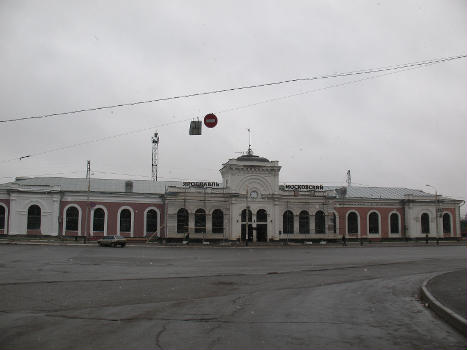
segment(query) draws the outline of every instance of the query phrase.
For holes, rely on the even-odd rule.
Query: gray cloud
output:
[[[71,2],[55,1],[3,1],[0,5],[0,105],[1,119],[50,113],[82,108],[328,73],[383,66],[466,53],[466,10],[464,1],[431,1],[300,1],[286,2],[256,1],[248,4],[235,1],[160,2],[90,1]],[[351,168],[354,182],[370,185],[422,188],[428,183],[438,187],[438,192],[465,200],[465,152],[466,70],[465,59],[350,85],[219,114],[219,126],[211,130],[204,129],[202,137],[188,137],[188,121],[160,128],[160,175],[165,178],[218,179],[221,163],[247,149],[247,128],[251,128],[254,151],[281,162],[281,181],[343,182],[346,170]],[[74,116],[0,125],[0,160],[175,121],[200,117],[207,114],[349,80],[318,81],[95,112]],[[0,163],[0,177],[60,173],[66,176],[84,176],[86,159],[90,159],[98,177],[125,177],[103,173],[110,172],[150,176],[151,135],[155,128],[143,132],[19,161]]]

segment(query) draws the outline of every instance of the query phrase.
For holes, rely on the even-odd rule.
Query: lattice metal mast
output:
[[[159,136],[157,132],[156,132],[152,138],[152,181],[157,181],[158,179],[158,154]]]

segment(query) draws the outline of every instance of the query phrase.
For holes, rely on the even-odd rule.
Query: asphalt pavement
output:
[[[460,246],[387,247],[383,246],[311,247],[212,248],[199,246],[183,249],[179,247],[135,246],[124,248],[101,248],[89,245],[4,245],[0,246],[0,330],[0,349],[157,349],[391,349],[466,349],[466,339],[445,322],[434,315],[419,299],[419,290],[424,281],[443,273],[465,268],[466,247]]]

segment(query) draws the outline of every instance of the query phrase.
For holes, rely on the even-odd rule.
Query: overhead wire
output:
[[[39,115],[14,118],[4,120],[0,120],[0,123],[6,123],[29,120],[72,115],[86,112],[117,108],[166,101],[215,94],[265,87],[270,86],[300,82],[351,76],[355,75],[370,74],[388,71],[400,70],[413,67],[435,64],[451,61],[467,57],[467,55],[460,55],[435,59],[428,60],[383,67],[346,72],[319,75],[311,77],[297,78],[272,82],[248,85],[237,87],[206,91],[167,97],[157,98],[152,99],[126,103],[87,108],[83,108],[75,110],[62,112]]]
[[[217,115],[231,112],[252,107],[259,105],[278,101],[290,98],[327,90],[333,88],[341,87],[383,77],[400,73],[411,70],[413,70],[427,67],[435,63],[420,65],[386,73],[349,81],[337,84],[330,85],[315,89],[304,91],[298,93],[277,97],[264,100],[253,103],[221,110],[214,112]],[[55,148],[35,153],[28,154],[18,157],[2,160],[0,160],[0,163],[6,163],[55,152],[91,144],[101,142],[120,137],[143,132],[181,123],[192,120],[192,118],[188,118],[164,123],[148,127],[136,129],[117,134],[111,135],[96,139],[81,142]]]

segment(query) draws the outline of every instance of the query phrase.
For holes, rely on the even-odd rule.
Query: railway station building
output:
[[[228,160],[220,169],[222,182],[197,182],[97,179],[91,178],[88,192],[88,178],[45,177],[18,177],[12,182],[0,184],[0,235],[67,236],[85,236],[94,239],[116,234],[131,238],[147,238],[155,236],[171,240],[196,239],[214,241],[222,240],[229,241],[247,240],[260,242],[286,240],[303,241],[341,239],[344,234],[347,238],[360,238],[376,240],[397,239],[436,238],[444,239],[460,237],[460,207],[463,201],[408,188],[348,186],[330,186],[281,183],[279,177],[281,168],[278,161],[272,161],[253,154],[250,148],[247,154]]]

